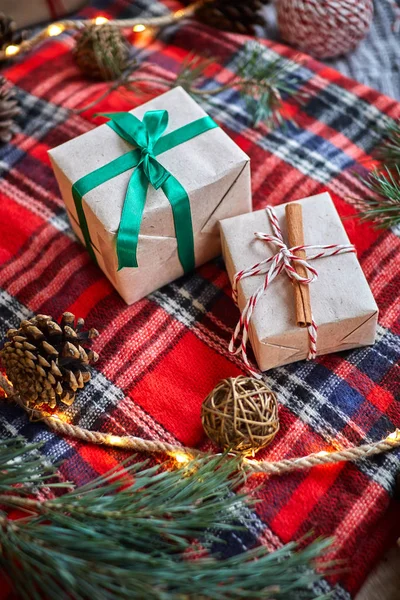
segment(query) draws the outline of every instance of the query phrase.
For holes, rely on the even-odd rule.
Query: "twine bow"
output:
[[[87,249],[95,262],[97,261],[83,206],[83,196],[98,186],[128,170],[134,168],[127,187],[116,243],[119,270],[125,267],[137,267],[137,251],[140,230],[149,184],[156,189],[162,189],[172,208],[179,260],[185,273],[191,270],[195,267],[194,239],[189,198],[183,186],[155,157],[181,144],[218,126],[209,116],[198,119],[163,136],[168,124],[168,112],[164,110],[146,111],[142,121],[129,112],[109,113],[102,115],[111,119],[107,124],[122,138],[135,148],[79,179],[72,187],[72,191],[79,222]]]
[[[274,235],[258,232],[254,234],[257,239],[274,244],[280,249],[276,254],[236,273],[232,283],[232,295],[234,302],[238,307],[238,285],[241,280],[248,277],[265,274],[264,281],[246,303],[229,344],[229,351],[235,355],[240,353],[247,368],[254,377],[261,378],[260,373],[253,368],[248,360],[247,351],[248,331],[251,318],[259,300],[272,281],[284,270],[290,279],[307,285],[318,279],[318,271],[308,262],[315,259],[356,251],[353,245],[330,244],[326,245],[303,245],[290,248],[285,244],[276,214],[272,207],[268,206],[266,210]],[[309,349],[307,360],[315,359],[317,352],[317,326],[312,316],[311,324],[308,328]],[[294,254],[300,250],[318,250],[318,252],[304,259]],[[306,278],[298,274],[292,262],[303,265],[309,274]],[[236,343],[242,332],[241,343],[236,347]]]

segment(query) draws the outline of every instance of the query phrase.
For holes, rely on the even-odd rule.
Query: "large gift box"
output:
[[[226,266],[231,282],[237,281],[237,302],[241,313],[260,289],[255,308],[250,306],[252,313],[247,332],[259,367],[262,371],[310,357],[310,330],[306,327],[300,327],[296,317],[294,286],[299,284],[289,278],[285,269],[280,270],[281,263],[277,263],[276,276],[264,290],[263,285],[272,261],[265,264],[265,260],[273,257],[280,249],[276,242],[272,243],[263,239],[276,234],[267,209],[221,221],[222,247]],[[317,272],[318,278],[307,286],[313,319],[317,328],[316,345],[316,354],[320,355],[349,349],[374,343],[377,323],[378,309],[355,253],[349,247],[349,240],[329,194],[323,193],[298,201],[302,208],[304,244],[316,246],[331,246],[327,249],[309,249],[305,251],[307,256],[323,253],[328,255],[309,261],[310,266]],[[286,210],[286,205],[279,205],[274,210],[287,249],[289,244]],[[250,276],[240,277],[241,271],[247,271]],[[243,316],[239,327],[246,329]],[[245,343],[242,348],[242,354],[246,361]],[[257,239],[254,232],[261,232]],[[250,273],[248,268],[256,265]]]
[[[184,90],[178,87],[127,113],[109,114],[110,121],[49,151],[51,161],[74,231],[127,303],[132,303],[221,253],[219,220],[251,211],[250,166],[248,156],[231,140]]]

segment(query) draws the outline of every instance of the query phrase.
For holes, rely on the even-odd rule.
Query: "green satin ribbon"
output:
[[[73,184],[72,191],[79,222],[86,246],[93,260],[97,262],[83,207],[83,196],[93,189],[124,172],[135,167],[128,184],[116,241],[118,261],[118,271],[124,267],[137,267],[137,249],[142,219],[149,183],[156,189],[161,188],[169,201],[172,209],[179,259],[184,271],[188,272],[194,268],[195,264],[193,231],[189,199],[186,191],[177,179],[157,161],[157,156],[197,136],[219,126],[208,115],[163,136],[168,123],[168,112],[164,110],[146,111],[142,121],[129,112],[103,114],[112,120],[106,123],[121,137],[135,148],[83,177]]]

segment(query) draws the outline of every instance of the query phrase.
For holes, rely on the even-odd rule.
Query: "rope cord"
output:
[[[324,451],[310,454],[302,457],[270,462],[244,459],[245,468],[250,473],[259,473],[269,475],[280,475],[292,471],[341,462],[352,462],[390,451],[400,447],[400,428],[395,431],[380,441],[330,452]],[[56,416],[44,416],[39,410],[31,411],[31,416],[38,418],[56,433],[86,442],[115,447],[141,452],[152,453],[163,453],[171,455],[187,455],[187,460],[193,457],[207,456],[209,454],[198,450],[157,440],[148,440],[132,436],[121,436],[90,430],[65,422]],[[15,402],[26,410],[25,406],[20,398],[6,378],[0,374],[0,384],[9,399]]]
[[[130,28],[136,25],[143,25],[146,27],[163,27],[193,16],[197,9],[205,3],[213,0],[198,0],[188,6],[175,12],[165,15],[157,17],[148,17],[112,20],[106,20],[108,24],[114,25],[121,29]],[[30,38],[17,45],[18,50],[14,54],[19,54],[30,51],[40,43],[55,34],[49,34],[49,27],[56,25],[59,27],[61,33],[67,30],[81,30],[86,27],[94,24],[95,19],[74,20],[70,19],[57,21],[51,25],[44,28]],[[12,55],[7,54],[7,48],[0,51],[0,61],[9,59]]]

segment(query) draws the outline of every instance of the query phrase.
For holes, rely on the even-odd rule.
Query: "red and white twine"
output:
[[[266,210],[274,235],[258,232],[254,234],[257,239],[274,244],[279,248],[278,253],[236,273],[232,283],[232,295],[234,302],[238,306],[238,284],[242,279],[258,275],[265,275],[263,282],[248,300],[242,312],[229,344],[229,351],[235,355],[241,353],[243,360],[251,375],[260,379],[261,374],[251,366],[247,353],[248,332],[251,318],[259,300],[269,285],[284,270],[290,279],[307,285],[318,279],[318,274],[315,268],[310,265],[309,261],[325,257],[357,251],[353,245],[332,244],[326,245],[303,245],[290,248],[285,244],[276,214],[272,207],[268,206]],[[308,326],[309,350],[307,360],[314,359],[317,353],[317,326],[312,316],[312,323]],[[294,262],[304,266],[308,273],[309,277],[304,277],[298,274],[292,263]],[[305,259],[298,257],[295,253],[300,250],[318,250],[318,252],[309,256]],[[242,334],[240,343],[236,345],[241,334]]]

